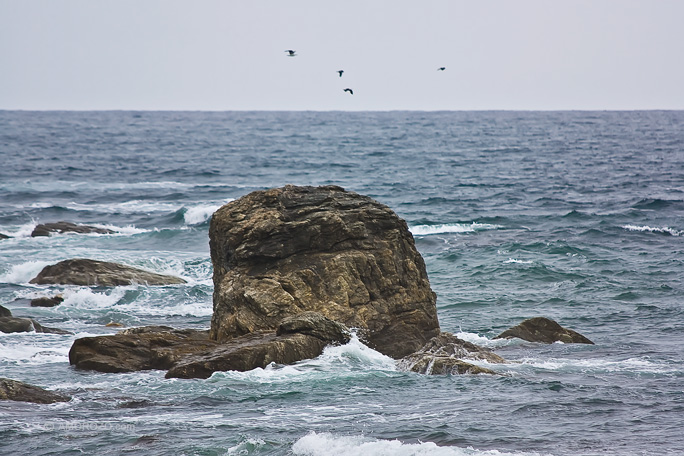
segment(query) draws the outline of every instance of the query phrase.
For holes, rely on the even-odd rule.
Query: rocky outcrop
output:
[[[12,315],[11,311],[8,309],[0,305],[0,317],[11,317]]]
[[[519,338],[531,342],[552,343],[556,342],[573,343],[594,344],[588,338],[572,330],[564,328],[555,321],[544,317],[535,317],[524,321],[518,325],[508,329],[495,337],[494,339],[511,338]]]
[[[8,236],[2,233],[0,233],[0,240],[7,239],[11,238],[9,237],[11,236]]]
[[[43,297],[35,298],[30,301],[30,306],[35,307],[54,307],[62,303],[64,299],[61,295],[57,295],[53,297],[46,297],[48,296]]]
[[[41,325],[33,319],[8,316],[4,317],[0,317],[0,332],[6,333],[29,332],[63,334],[73,334],[70,332],[56,328],[46,327]]]
[[[358,328],[360,337],[366,344],[384,354],[398,358],[414,352],[439,333],[435,297],[430,287],[424,263],[405,222],[386,206],[372,199],[335,186],[317,187],[286,187],[254,192],[222,207],[213,214],[210,226],[210,248],[214,272],[214,311],[211,327],[211,338],[221,343],[259,331],[273,331],[284,318],[306,311],[315,311],[349,327]]]
[[[71,259],[62,261],[54,265],[47,266],[29,283],[42,285],[48,284],[91,286],[122,286],[135,284],[154,285],[166,285],[187,283],[183,279],[173,276],[158,274],[120,264],[86,259]]]
[[[69,362],[77,368],[109,373],[156,369],[169,370],[166,377],[195,378],[208,378],[214,371],[235,370],[244,371],[266,366],[271,363],[288,364],[320,355],[326,345],[346,343],[350,338],[350,331],[344,326],[316,313],[307,312],[284,320],[275,331],[258,331],[222,344],[209,339],[208,331],[192,330],[175,330],[169,327],[157,326],[134,328],[122,331],[115,335],[82,338],[75,341],[69,353]]]
[[[163,326],[152,326],[124,330],[115,335],[80,338],[74,341],[69,353],[69,362],[77,368],[110,373],[157,369],[169,369],[184,356],[213,346],[217,343],[209,339],[207,331],[187,329],[179,330]]]
[[[272,363],[281,364],[289,364],[319,356],[327,345],[347,343],[350,339],[350,332],[346,327],[315,312],[308,312],[284,319],[276,331],[257,331],[228,341],[206,352],[186,357],[166,373],[166,378],[207,378],[217,371],[247,371],[258,367],[263,368]]]
[[[4,378],[0,378],[0,400],[7,400],[47,404],[58,402],[68,402],[71,398],[54,393],[33,385],[18,381]]]
[[[497,374],[493,371],[470,363],[464,360],[479,360],[494,364],[505,363],[504,359],[487,349],[463,340],[450,333],[443,333],[433,338],[418,351],[403,358],[397,364],[399,369],[409,371],[426,374],[479,374],[483,373],[490,374]]]
[[[74,233],[85,234],[89,233],[102,234],[112,234],[115,232],[108,229],[85,225],[80,225],[64,221],[60,221],[60,222],[40,224],[35,227],[31,234],[31,237],[48,236],[52,233]]]

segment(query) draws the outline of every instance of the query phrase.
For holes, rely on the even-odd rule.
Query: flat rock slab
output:
[[[67,402],[72,398],[54,393],[33,385],[18,381],[4,378],[0,378],[0,400],[7,400],[38,403],[43,404],[49,404],[57,402]]]
[[[28,318],[13,317],[0,317],[0,332],[6,333],[29,332],[61,334],[72,334],[71,332],[64,330],[44,326],[32,319]]]
[[[518,325],[508,329],[495,337],[494,339],[511,338],[519,338],[531,342],[552,343],[556,342],[571,343],[593,344],[593,342],[578,332],[563,327],[555,321],[544,317],[535,317],[524,321]]]
[[[79,369],[92,370],[109,373],[124,372],[130,372],[155,369],[168,369],[186,355],[203,350],[216,345],[216,342],[209,339],[208,331],[187,329],[179,330],[162,326],[151,326],[124,330],[115,335],[80,338],[74,341],[69,353],[70,364]]]
[[[108,229],[85,225],[80,225],[64,221],[60,221],[60,222],[40,224],[35,227],[31,234],[32,237],[48,236],[52,233],[73,233],[86,234],[90,233],[103,234],[112,234],[115,232]]]
[[[54,265],[47,266],[29,283],[43,285],[68,285],[91,286],[122,286],[135,284],[152,285],[170,285],[187,283],[183,279],[172,276],[159,274],[115,263],[86,259],[71,259],[62,261]]]

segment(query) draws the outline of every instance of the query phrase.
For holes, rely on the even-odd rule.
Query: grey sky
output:
[[[398,110],[545,109],[684,109],[684,1],[670,0],[488,0],[347,0],[343,1],[199,0],[0,0],[0,109],[263,110]],[[286,57],[285,49],[296,49],[297,57]],[[347,87],[354,89],[354,96],[342,91]],[[342,79],[336,72],[345,69]]]

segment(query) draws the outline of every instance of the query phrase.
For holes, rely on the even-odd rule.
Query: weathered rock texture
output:
[[[224,206],[214,213],[210,226],[210,248],[214,271],[214,311],[211,328],[212,339],[222,342],[258,331],[273,331],[283,318],[307,311],[316,311],[351,328],[358,328],[365,343],[384,354],[398,358],[414,352],[439,333],[435,297],[430,287],[424,263],[405,222],[386,206],[371,199],[335,186],[319,187],[287,187],[254,192]]]
[[[112,336],[102,336],[77,339],[72,345],[69,355],[70,363],[77,368],[111,373],[155,369],[170,369],[166,377],[195,378],[206,378],[216,371],[234,370],[245,371],[260,367],[265,367],[272,362],[280,364],[289,364],[305,359],[313,358],[321,354],[326,345],[347,343],[351,337],[348,328],[315,312],[305,312],[293,317],[284,319],[275,331],[257,331],[221,344],[209,338],[208,331],[190,330],[177,330],[162,326],[155,326],[129,329]]]
[[[34,278],[29,282],[35,284],[49,284],[91,286],[121,286],[134,284],[161,285],[179,284],[186,283],[183,279],[173,276],[158,274],[120,264],[86,259],[72,259],[62,261],[54,265],[47,266]]]
[[[27,332],[47,333],[62,334],[72,334],[71,332],[55,328],[46,327],[41,325],[33,319],[8,316],[0,317],[0,332],[6,333]]]
[[[18,381],[4,378],[0,378],[0,400],[8,400],[30,402],[44,404],[49,404],[57,402],[68,402],[71,398],[48,391],[33,385]]]
[[[450,333],[445,332],[433,338],[424,346],[420,350],[405,357],[398,362],[398,367],[404,370],[427,374],[478,374],[482,373],[497,374],[492,370],[475,365],[464,360],[480,360],[495,364],[506,363],[503,358],[487,349],[463,340]]]
[[[559,341],[565,343],[575,343],[594,344],[588,338],[572,330],[564,328],[555,321],[544,317],[535,317],[524,321],[518,325],[508,329],[495,337],[495,339],[506,338],[518,338],[532,342],[553,343]]]
[[[217,343],[209,339],[207,331],[193,330],[189,329],[179,330],[163,326],[151,326],[124,330],[115,335],[80,338],[74,341],[69,353],[69,362],[78,369],[93,370],[110,373],[119,372],[129,372],[154,369],[168,369],[184,356],[213,346]]]
[[[171,368],[165,377],[188,378],[208,378],[213,372],[234,370],[239,371],[246,371],[259,367],[263,368],[272,363],[281,364],[291,364],[301,360],[314,358],[320,355],[328,344],[346,344],[350,339],[350,332],[346,327],[315,312],[307,312],[287,318],[281,323],[276,331],[258,331],[233,339],[203,353],[187,357]]]
[[[76,233],[85,234],[89,233],[104,234],[112,234],[115,232],[108,229],[85,225],[78,225],[70,222],[60,221],[60,222],[41,224],[37,225],[31,234],[31,237],[48,236],[52,233]]]
[[[30,306],[35,307],[54,307],[62,303],[64,299],[61,295],[57,295],[53,297],[43,297],[35,298],[30,301]]]

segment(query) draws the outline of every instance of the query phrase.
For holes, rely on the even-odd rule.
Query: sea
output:
[[[0,400],[0,455],[214,455],[399,456],[684,455],[684,111],[452,112],[58,112],[0,111],[0,232],[10,237],[0,240],[0,304],[15,314],[74,334],[0,333],[0,375],[70,396],[71,401],[46,405]],[[207,379],[164,379],[164,371],[111,374],[77,370],[69,365],[68,351],[76,338],[112,334],[130,326],[163,325],[179,328],[209,328],[212,311],[212,268],[207,227],[214,210],[250,192],[286,185],[337,185],[389,205],[406,222],[425,261],[442,330],[495,351],[508,361],[504,364],[478,363],[499,375],[425,375],[400,370],[394,361],[354,339],[346,345],[328,347],[319,358],[244,372],[218,372]],[[185,285],[100,287],[41,286],[28,283],[45,266],[71,257],[112,261],[186,279]],[[537,315],[549,318],[592,339],[594,345],[494,339],[503,330]],[[56,234],[46,238],[29,236],[38,223],[65,221],[112,229],[114,234]],[[55,308],[30,307],[30,299],[60,294],[65,300]]]

